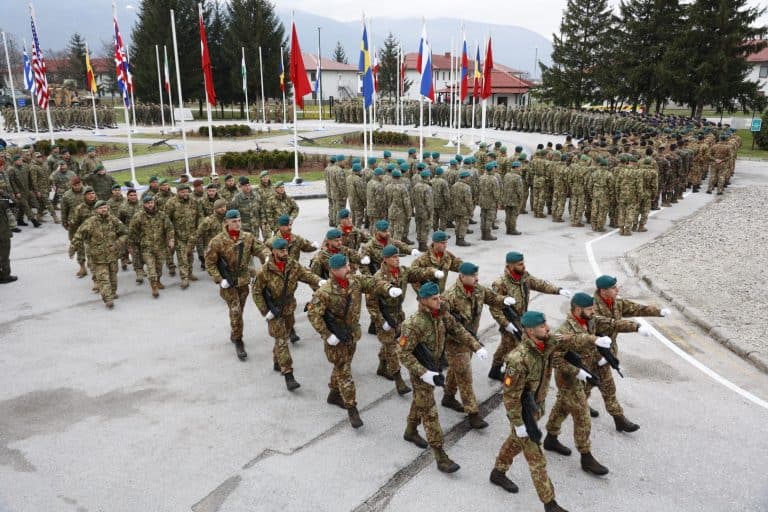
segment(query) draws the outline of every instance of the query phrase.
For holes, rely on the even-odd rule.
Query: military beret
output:
[[[87,152],[97,151],[96,150],[94,146],[93,146],[88,146],[87,148]]]
[[[104,165],[100,164],[99,164],[95,167],[94,172],[95,172],[106,169],[105,168]]]
[[[389,244],[389,245],[385,246],[382,251],[382,255],[385,259],[386,258],[394,256],[398,254],[398,252],[397,248],[393,245]]]
[[[497,148],[501,147],[501,142],[499,141],[495,141],[494,143],[494,147]]]
[[[154,200],[154,196],[151,194],[147,194],[142,198],[143,203],[146,203]]]
[[[338,212],[337,217],[340,219],[348,218],[350,215],[350,210],[346,208],[343,208]]]
[[[429,282],[423,284],[419,289],[418,293],[418,297],[421,299],[429,298],[439,294],[439,288],[436,282],[429,281]]]
[[[483,142],[482,141],[479,145],[480,148],[485,148],[487,147],[487,143]]]
[[[425,169],[420,172],[420,176],[423,178],[429,178],[431,177],[431,173],[429,170]]]
[[[336,156],[331,156],[329,159],[330,162],[335,163],[336,161]]]
[[[521,325],[525,328],[533,328],[545,323],[546,321],[545,315],[543,313],[536,311],[527,311],[522,315],[521,320]]]
[[[433,152],[432,151],[431,156],[433,159],[437,159],[440,158],[440,153],[438,152]]]
[[[516,251],[511,251],[506,254],[506,263],[517,263],[523,261],[524,257],[525,256],[521,253]]]
[[[492,151],[490,152],[488,152],[487,155],[488,158],[496,158],[496,153]]]
[[[522,165],[520,161],[513,161],[511,165],[512,168],[518,168]]]
[[[415,154],[416,154],[417,150],[414,148],[409,148],[407,153],[410,155]]]
[[[361,162],[360,158],[356,157],[352,158],[351,157],[352,164],[360,164]]]
[[[369,165],[373,165],[376,164],[377,160],[377,158],[373,157],[369,157],[367,160],[367,161]]]
[[[472,275],[476,274],[480,270],[478,266],[470,262],[465,261],[460,265],[459,269],[459,273],[463,275]]]
[[[159,181],[160,186],[161,185],[169,183],[167,182],[169,181],[165,178],[164,178]]]
[[[431,153],[429,151],[425,151],[422,153],[422,157],[425,158],[429,158],[431,157]]]
[[[389,150],[385,150],[383,153],[383,157],[386,158],[390,158],[392,156],[390,151]]]
[[[391,162],[386,165],[386,170],[391,172],[393,170],[397,167],[396,166],[394,163]],[[400,165],[399,163],[398,165]]]
[[[527,154],[525,153],[520,153],[519,158],[517,158],[521,161],[526,161],[527,159]]]
[[[22,146],[22,150],[27,151],[31,150],[32,148],[33,147],[29,144],[24,144],[26,145]]]
[[[224,176],[224,180],[227,181],[225,180],[233,179],[233,175],[229,174],[228,174]]]
[[[95,201],[94,208],[98,208],[104,206],[108,206],[108,204],[106,201],[102,200]]]
[[[277,221],[279,226],[286,226],[290,225],[291,221],[290,215],[286,214],[282,214],[284,215],[279,216]]]
[[[501,146],[499,149],[500,152],[505,153],[508,151],[507,147],[505,146]]]
[[[516,146],[515,148],[515,152],[520,153],[523,151],[523,147],[521,146]]]
[[[453,166],[457,166],[458,165],[458,161],[456,159],[452,159],[449,161],[449,165]]]
[[[398,178],[402,176],[402,172],[398,169],[396,169],[392,171],[392,177],[394,178]]]
[[[453,158],[458,162],[462,162],[463,160],[463,156],[459,154],[458,154]]]
[[[595,283],[597,289],[608,289],[614,287],[618,281],[615,277],[607,275],[601,275],[596,279]]]
[[[210,183],[206,187],[205,186],[206,190],[213,189],[217,189],[220,187],[215,183]]]
[[[422,163],[424,162],[419,162],[416,167],[418,168],[416,169],[424,169],[426,168],[426,164]]]
[[[471,164],[475,163],[476,159],[472,156],[468,156],[465,160],[464,158],[464,163]]]
[[[538,149],[535,151],[535,155],[538,156],[542,156],[546,155],[546,150],[542,149]]]
[[[383,219],[378,221],[377,221],[375,225],[376,230],[381,231],[386,231],[388,230],[390,225],[388,221]]]
[[[55,144],[51,146],[51,150],[53,151],[55,149],[59,149],[61,148],[57,145]]]
[[[240,185],[250,184],[250,182],[249,178],[245,176],[241,176],[238,181]]]
[[[225,215],[225,219],[239,219],[240,217],[240,212],[235,209],[231,209],[227,211]]]
[[[82,179],[78,176],[72,176],[70,180],[70,183],[73,184],[77,184],[82,182]]]
[[[83,193],[86,194],[92,192],[94,192],[94,190],[91,186],[87,186],[83,189]]]
[[[537,148],[535,149],[539,150],[542,150],[544,148],[544,144],[543,143],[539,143],[538,145],[537,143]]]
[[[446,232],[438,230],[433,233],[432,238],[432,242],[446,242],[451,237]]]
[[[609,162],[608,161],[606,158],[602,157],[598,159],[598,164],[602,166],[607,166]]]
[[[283,238],[277,237],[272,243],[272,249],[278,249],[278,250],[287,248],[288,244],[287,240]]]
[[[21,159],[21,156],[18,154],[11,156],[11,162],[14,163],[20,159]]]
[[[190,188],[189,184],[187,183],[182,183],[177,186],[177,191],[185,190],[189,190]]]
[[[198,186],[202,186],[203,184],[203,180],[199,179],[195,179],[192,183],[192,185],[196,187]]]
[[[382,175],[384,174],[384,170],[382,168],[378,167],[374,170],[373,174],[376,176]]]
[[[223,199],[217,199],[214,203],[214,209],[218,209],[222,207],[226,207],[228,203],[227,204],[227,200]]]
[[[626,154],[621,154],[619,157],[620,162],[624,162],[625,163],[629,161],[630,159],[630,155]],[[582,156],[582,159],[586,160],[586,157],[585,159],[583,154]]]
[[[336,161],[339,162],[343,162],[345,160],[345,156],[343,155],[337,155],[336,157]]]
[[[283,181],[278,181],[274,186],[275,190],[277,188],[283,187],[285,186],[285,182]]]
[[[468,170],[464,170],[460,172],[459,177],[462,178],[470,177],[472,173]]]
[[[398,166],[404,164],[402,163],[406,163],[406,160],[402,158],[398,158],[397,160],[396,158],[396,162]]]
[[[410,169],[408,164],[406,163],[401,164],[401,165],[399,170],[402,172],[408,172],[409,170]],[[397,173],[397,169],[393,171],[393,176],[396,171]]]
[[[335,239],[342,238],[342,231],[336,228],[331,228],[333,229],[328,230],[326,234],[326,239],[330,240]]]
[[[343,254],[334,254],[329,260],[329,265],[331,269],[338,269],[345,266],[347,263],[347,257]]]
[[[118,184],[114,184],[111,188],[113,190],[120,190],[121,188],[122,187]]]
[[[486,162],[485,169],[487,171],[492,172],[495,167],[495,162],[488,162],[487,164]]]
[[[437,167],[435,170],[435,175],[442,175],[444,172],[443,168],[441,167]]]
[[[362,168],[360,164],[358,163],[356,163],[352,165],[352,171],[358,173],[356,172],[361,172]]]
[[[571,305],[580,307],[584,308],[592,306],[594,303],[593,297],[586,293],[582,292],[578,292],[573,295],[571,301]]]
[[[156,176],[151,176],[149,179],[150,184],[152,182],[156,182],[158,181],[158,177]]]

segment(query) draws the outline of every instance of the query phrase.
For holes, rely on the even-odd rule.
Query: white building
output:
[[[747,61],[752,65],[752,69],[748,78],[749,80],[758,82],[760,90],[761,90],[764,96],[768,96],[768,47],[758,52],[752,54],[747,57]]]
[[[325,102],[332,98],[336,101],[357,97],[361,89],[360,81],[358,71],[356,66],[340,63],[330,59],[322,58],[321,63],[321,87],[323,99]],[[312,53],[302,52],[302,56],[309,80],[314,89],[316,80],[317,68],[317,55]],[[311,98],[317,100],[317,93],[313,92]],[[305,101],[309,101],[309,96],[306,96]]]

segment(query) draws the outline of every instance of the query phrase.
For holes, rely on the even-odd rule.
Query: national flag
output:
[[[362,92],[364,100],[364,108],[370,107],[373,102],[374,85],[373,74],[371,63],[371,58],[369,50],[367,32],[367,27],[364,27],[361,44],[361,49],[360,53],[358,70],[362,75]]]
[[[33,38],[32,45],[32,60],[31,67],[34,77],[34,90],[37,98],[38,106],[43,109],[48,108],[49,94],[46,73],[47,68],[44,60],[37,33],[34,18],[31,17],[31,26]]]
[[[30,61],[26,49],[26,45],[23,48],[23,65],[25,88],[32,94],[34,94],[35,88],[35,83]]]
[[[379,89],[378,72],[379,74],[379,64],[378,57],[374,49],[373,55],[373,59],[372,70],[374,81],[374,92],[378,93]]]
[[[463,45],[461,60],[461,70],[460,97],[460,101],[463,103],[467,96],[468,90],[468,59],[466,38],[464,38]]]
[[[433,74],[431,57],[431,49],[427,39],[426,26],[424,23],[419,48],[419,52],[417,60],[417,67],[421,73],[420,94],[434,102],[435,100],[434,93]]]
[[[482,100],[490,97],[492,93],[491,75],[493,67],[492,48],[491,39],[489,36],[487,47],[485,61],[483,67],[483,81],[481,95]]]
[[[477,45],[475,64],[474,62],[473,87],[473,96],[475,99],[479,97],[480,92],[482,75],[480,69],[481,65],[479,43]]]
[[[279,65],[279,72],[280,88],[281,92],[285,93],[285,75],[284,71],[283,62],[282,49],[281,52],[281,57]]]
[[[164,87],[167,93],[171,93],[171,87],[169,67],[168,62],[167,53],[164,46]]]
[[[201,44],[201,62],[204,78],[205,87],[208,103],[212,106],[216,106],[216,95],[213,80],[210,56],[202,12],[202,4],[198,4],[199,10],[199,28]]]
[[[403,96],[405,93],[406,69],[407,71],[405,59],[401,54],[400,75],[400,92]]]
[[[313,91],[318,94],[319,94],[320,89],[321,69],[320,61],[318,61],[318,64],[316,70],[316,75],[315,73],[316,78],[313,85]]]
[[[91,91],[92,93],[96,93],[98,89],[93,69],[90,61],[89,52],[86,51],[85,55],[87,86],[87,90]]]
[[[133,93],[132,67],[130,61],[130,52],[127,46],[125,49],[125,64],[126,68],[128,92],[131,96]]]
[[[117,18],[113,16],[114,32],[114,54],[116,77],[118,88],[122,95],[125,107],[130,107],[131,102],[130,97],[130,92],[128,83],[128,70],[126,50],[121,36],[119,30]]]
[[[295,103],[298,107],[303,109],[304,104],[303,97],[313,91],[309,82],[300,47],[297,33],[295,23],[292,23],[291,53],[289,60],[289,78],[293,84]]]
[[[246,66],[245,57],[243,53],[241,61],[241,63],[242,88],[245,93],[247,90],[247,81]]]

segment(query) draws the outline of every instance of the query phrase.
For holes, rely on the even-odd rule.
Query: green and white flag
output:
[[[246,70],[246,66],[244,54],[243,53],[241,64],[242,86],[244,92],[247,91],[247,83]]]

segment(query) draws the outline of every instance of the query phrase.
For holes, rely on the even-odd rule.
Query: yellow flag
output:
[[[87,51],[85,55],[87,78],[87,87],[92,93],[96,93],[98,89],[97,90],[97,85],[94,74],[93,69],[91,65],[89,55]]]

